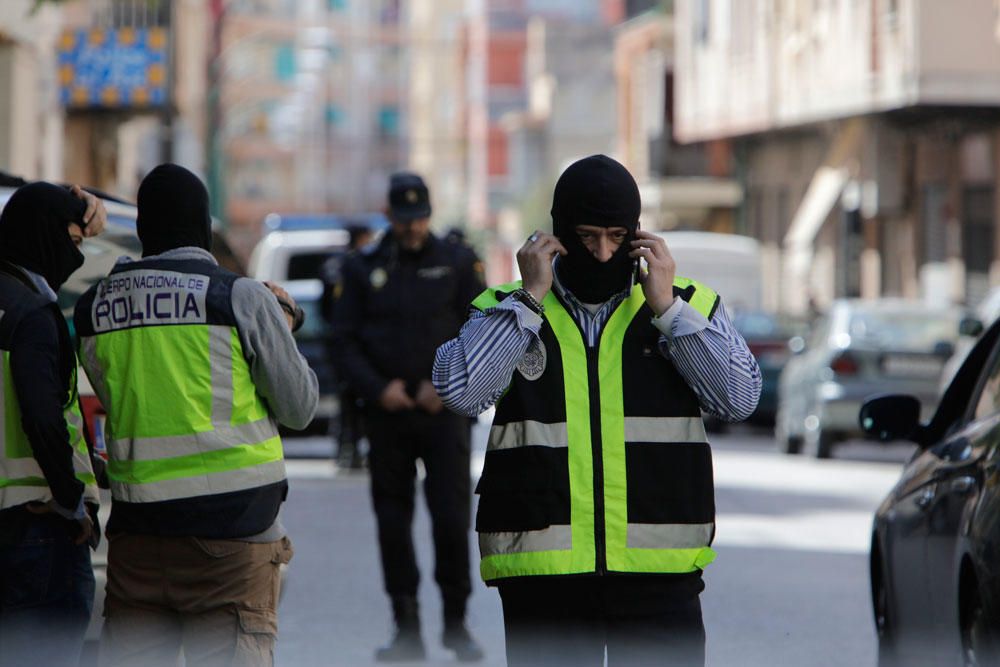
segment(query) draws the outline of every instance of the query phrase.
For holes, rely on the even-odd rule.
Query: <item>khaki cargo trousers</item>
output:
[[[99,662],[104,667],[232,667],[273,665],[273,650],[277,632],[277,607],[280,583],[280,564],[290,562],[293,550],[287,537],[269,544],[198,538],[119,534],[109,539],[108,576]]]

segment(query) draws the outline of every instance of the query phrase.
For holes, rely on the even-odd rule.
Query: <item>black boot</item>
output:
[[[379,662],[403,662],[424,660],[426,655],[425,648],[421,636],[417,600],[410,597],[397,597],[392,600],[393,613],[396,626],[396,632],[390,643],[376,650],[375,659]]]
[[[446,618],[442,639],[443,646],[455,652],[456,659],[461,662],[477,662],[483,659],[484,654],[481,648],[466,627],[462,618]]]

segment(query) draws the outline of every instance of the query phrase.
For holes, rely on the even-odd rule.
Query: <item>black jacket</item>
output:
[[[38,293],[28,277],[16,267],[2,261],[0,265],[0,311],[5,315],[0,320],[0,348],[10,351],[11,381],[18,399],[21,423],[32,450],[56,501],[65,509],[75,512],[85,487],[76,477],[63,408],[69,398],[68,391],[76,361],[67,325],[57,305]],[[20,508],[11,508],[0,513],[0,541],[5,543],[18,540]]]
[[[421,380],[430,379],[436,348],[457,334],[467,317],[471,302],[484,288],[480,263],[472,250],[465,245],[446,242],[432,235],[420,252],[412,253],[401,250],[389,231],[378,245],[362,253],[355,253],[348,257],[342,269],[343,289],[334,307],[334,329],[333,360],[338,372],[370,404],[375,404],[389,380],[400,378],[406,382],[408,391],[413,397]]]

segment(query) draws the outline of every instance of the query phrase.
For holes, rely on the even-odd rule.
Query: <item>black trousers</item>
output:
[[[705,635],[698,594],[704,588],[699,574],[674,578],[605,576],[565,578],[531,577],[500,583],[498,587],[503,605],[508,667],[603,667],[606,652],[608,666],[667,666],[702,667],[705,661]]]
[[[376,515],[385,589],[390,597],[416,597],[420,577],[416,561],[412,532],[415,497],[416,459],[422,459],[426,472],[424,491],[431,518],[435,553],[435,579],[441,590],[446,618],[464,618],[466,601],[471,592],[469,552],[469,536],[471,509],[470,450],[467,419],[447,411],[432,415],[417,411],[394,413],[372,411],[367,423],[370,446],[369,459],[372,498]]]

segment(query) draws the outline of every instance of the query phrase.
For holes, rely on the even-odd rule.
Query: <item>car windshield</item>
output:
[[[862,344],[889,346],[899,349],[930,350],[938,343],[955,341],[958,328],[954,316],[935,311],[919,312],[904,312],[887,310],[878,312],[860,311],[852,313],[849,321],[848,332],[852,340]]]

